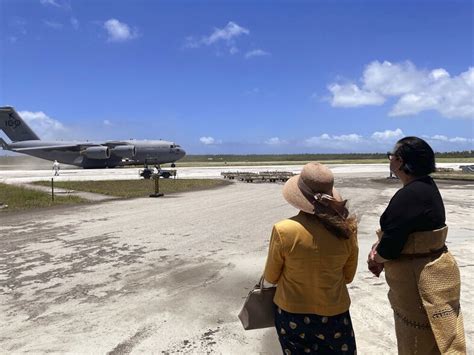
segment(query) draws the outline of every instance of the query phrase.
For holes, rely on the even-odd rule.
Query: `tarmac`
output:
[[[237,182],[228,186],[211,190],[168,195],[158,199],[147,198],[105,201],[101,203],[15,213],[0,214],[0,348],[5,353],[53,353],[130,354],[145,353],[168,354],[188,353],[199,354],[281,354],[274,328],[244,331],[237,317],[246,296],[263,271],[272,224],[298,212],[281,197],[281,183],[250,184]],[[379,218],[390,199],[400,186],[398,181],[387,179],[387,165],[333,165],[337,187],[359,219],[359,266],[355,281],[348,287],[352,300],[351,313],[360,354],[397,354],[392,313],[386,295],[388,289],[383,276],[375,278],[366,270],[366,256],[374,240]],[[445,204],[449,229],[448,246],[460,266],[462,281],[462,307],[469,354],[473,353],[474,318],[473,257],[473,183],[440,181],[439,185]],[[63,169],[59,179],[129,178],[138,176],[136,169],[92,170]],[[220,178],[220,172],[225,170],[256,171],[271,169],[267,167],[178,168],[178,178],[207,177]],[[1,170],[0,182],[23,183],[51,178],[51,170],[11,171]],[[300,166],[289,166],[290,171],[299,172]]]
[[[251,172],[276,171],[287,171],[298,173],[301,171],[302,165],[283,165],[261,166],[236,166],[227,165],[223,166],[203,167],[178,167],[177,178],[221,178],[221,172],[228,171]],[[58,181],[103,180],[116,180],[139,179],[139,168],[133,168],[129,167],[110,169],[81,169],[69,166],[65,169],[61,169],[59,176],[54,177]],[[53,178],[53,173],[51,169],[45,169],[43,164],[37,169],[25,169],[25,166],[5,165],[0,165],[0,183],[12,183],[17,184],[26,183],[43,180],[49,180]],[[331,164],[328,165],[335,174],[350,174],[353,176],[369,176],[378,173],[382,176],[388,176],[388,164]],[[458,168],[461,163],[440,163],[436,166],[446,168]]]

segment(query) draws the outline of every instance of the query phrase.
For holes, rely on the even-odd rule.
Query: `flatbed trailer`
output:
[[[250,172],[240,172],[236,171],[236,172],[229,171],[227,172],[221,172],[221,176],[222,176],[226,179],[232,180],[236,179],[240,181],[244,181],[248,183],[254,182],[275,182],[279,181],[284,182],[295,175],[291,172],[283,171],[267,171],[258,173]]]
[[[159,177],[167,179],[171,177],[176,178],[177,170],[175,169],[160,169],[159,172]],[[145,179],[150,179],[153,175],[153,168],[142,168],[144,169],[139,169],[138,173],[140,177],[142,177]]]

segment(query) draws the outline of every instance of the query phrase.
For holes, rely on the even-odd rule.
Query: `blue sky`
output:
[[[395,141],[405,135],[423,136],[439,151],[472,149],[474,111],[473,10],[471,1],[168,1],[16,0],[1,0],[0,105],[13,105],[44,139],[165,139],[177,141],[191,154],[262,153],[386,152]]]

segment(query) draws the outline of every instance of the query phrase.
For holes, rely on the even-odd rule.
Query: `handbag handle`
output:
[[[263,274],[260,279],[258,284],[255,286],[258,286],[262,292],[263,289],[269,289],[277,286],[275,285],[277,284],[273,284],[269,283],[272,285],[274,285],[269,287],[264,287],[264,281],[265,283],[264,276]]]

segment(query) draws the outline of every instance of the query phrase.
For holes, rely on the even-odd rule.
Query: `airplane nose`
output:
[[[180,151],[180,158],[183,158],[186,154],[186,153],[182,148]]]

